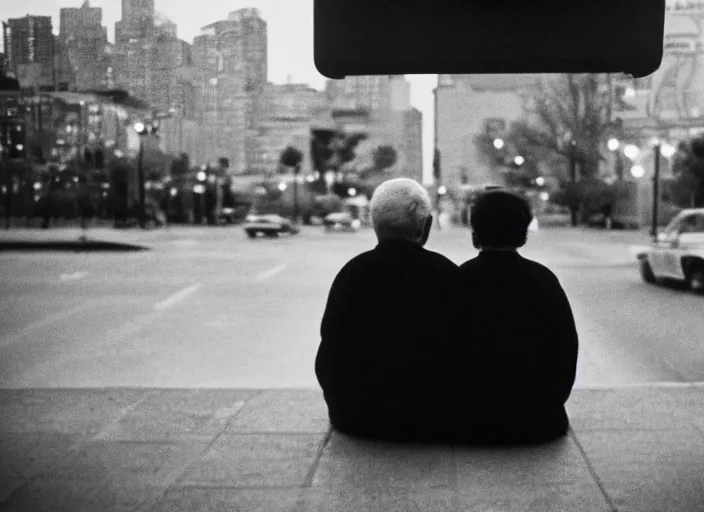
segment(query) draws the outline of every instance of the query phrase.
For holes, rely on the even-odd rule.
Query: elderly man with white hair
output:
[[[401,441],[437,441],[449,436],[450,414],[450,384],[448,371],[459,312],[459,267],[443,255],[424,249],[433,220],[428,192],[414,180],[402,178],[383,182],[374,193],[370,204],[372,220],[378,243],[374,248],[355,257],[340,270],[331,287],[321,326],[321,341],[315,363],[315,371],[325,397],[332,426],[339,431],[358,436]]]

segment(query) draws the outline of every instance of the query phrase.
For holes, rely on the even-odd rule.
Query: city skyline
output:
[[[269,80],[274,83],[285,83],[289,80],[298,83],[306,83],[318,90],[323,90],[327,79],[318,73],[313,60],[313,0],[298,0],[294,2],[278,0],[237,0],[225,2],[221,0],[199,0],[197,10],[188,4],[155,0],[155,11],[177,24],[179,38],[192,44],[194,38],[200,34],[202,28],[217,20],[226,18],[230,12],[243,8],[251,7],[259,9],[268,26],[268,70]],[[423,174],[425,183],[432,179],[433,127],[433,91],[438,75],[405,75],[411,84],[411,105],[423,112]],[[54,34],[58,34],[60,8],[80,7],[84,0],[28,0],[23,3],[3,7],[0,17],[4,20],[32,15],[51,16]],[[103,25],[107,27],[108,41],[115,43],[115,23],[121,19],[122,0],[90,0],[91,7],[98,7],[103,9]]]

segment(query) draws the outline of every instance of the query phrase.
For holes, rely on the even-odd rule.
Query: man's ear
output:
[[[429,215],[426,219],[426,220],[423,227],[423,231],[421,235],[420,244],[422,246],[423,246],[427,243],[429,236],[433,220],[433,216]]]

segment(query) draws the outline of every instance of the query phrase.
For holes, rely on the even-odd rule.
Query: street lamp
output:
[[[514,158],[514,163],[518,166],[520,166],[524,164],[525,160],[525,158],[519,155]]]
[[[629,144],[624,148],[624,152],[625,156],[629,158],[631,160],[635,160],[633,159],[637,158],[640,153],[640,149],[636,146],[632,144]]]
[[[355,196],[357,192],[355,188],[353,187],[352,187],[348,189],[348,195],[351,196]]]
[[[505,142],[501,139],[500,138],[496,138],[493,142],[494,147],[498,150],[500,150],[505,146]]]
[[[608,148],[611,151],[615,151],[619,149],[620,143],[617,138],[610,138],[607,144]]]
[[[536,178],[536,184],[539,186],[544,186],[545,184],[545,178],[541,176],[541,177]]]
[[[645,170],[644,169],[641,165],[637,164],[631,167],[631,174],[634,178],[638,179],[642,178],[645,174]]]
[[[135,130],[139,136],[138,174],[139,213],[139,221],[141,229],[146,229],[146,202],[145,181],[145,177],[143,161],[143,155],[144,151],[143,146],[143,138],[148,132],[146,124],[142,122],[137,122],[133,125]]]
[[[278,189],[283,192],[284,191],[285,191],[287,187],[286,183],[281,182],[278,186]]]
[[[677,149],[672,145],[667,143],[663,143],[661,147],[661,153],[665,158],[669,159],[676,153]]]

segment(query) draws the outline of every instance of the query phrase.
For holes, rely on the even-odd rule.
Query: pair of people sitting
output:
[[[570,304],[557,277],[545,266],[521,256],[516,250],[525,244],[532,215],[529,204],[522,197],[501,189],[484,192],[471,211],[472,242],[480,254],[459,266],[441,254],[424,249],[433,221],[429,196],[421,184],[409,179],[393,179],[378,186],[371,200],[371,216],[378,243],[376,247],[353,258],[339,271],[331,287],[321,325],[321,340],[314,367],[326,401],[331,423],[336,430],[353,435],[394,441],[511,444],[544,442],[566,435],[569,424],[564,406],[574,385],[579,341]]]

